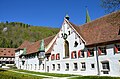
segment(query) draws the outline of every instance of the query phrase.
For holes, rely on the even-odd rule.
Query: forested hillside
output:
[[[42,27],[34,26],[18,22],[10,22],[6,21],[5,23],[3,22],[0,23],[0,48],[16,48],[25,40],[27,40],[32,42],[43,39],[43,38],[53,35],[57,34],[59,30],[58,28]]]

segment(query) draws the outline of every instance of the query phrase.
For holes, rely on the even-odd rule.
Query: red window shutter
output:
[[[115,45],[114,50],[115,48],[115,53],[118,53],[118,49]]]
[[[57,55],[59,54],[56,54],[56,61],[57,59]]]
[[[55,59],[55,55],[53,53],[53,61]]]
[[[55,58],[54,54],[51,55],[51,60],[54,60]]]
[[[72,58],[74,58],[74,52],[72,52],[71,55]]]
[[[87,54],[89,58],[90,55],[90,52],[88,50]]]
[[[98,54],[101,55],[102,51],[101,52],[100,48],[98,48]]]
[[[78,53],[78,57],[81,57],[81,50],[79,50]]]

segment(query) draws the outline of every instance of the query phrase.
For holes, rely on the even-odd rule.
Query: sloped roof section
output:
[[[48,44],[49,44],[56,35],[54,35],[49,37],[48,37],[44,39],[45,48]]]
[[[38,41],[32,44],[27,47],[27,54],[30,54],[38,52],[40,47],[41,41],[41,40]],[[44,39],[44,43],[46,47],[49,43],[50,43],[55,36],[56,35],[52,36],[51,36]]]
[[[0,48],[0,57],[15,57],[15,48]]]
[[[41,41],[40,40],[32,44],[27,47],[27,52],[26,50],[27,53],[25,54],[28,54],[35,53],[39,51],[40,43]]]
[[[70,22],[71,24],[80,35],[82,36],[86,43],[86,45],[90,45],[95,44],[102,43],[110,41],[120,40],[120,35],[118,34],[120,30],[120,11],[119,11],[112,13],[100,18],[85,24],[80,26],[77,26],[73,24]]]
[[[28,46],[32,44],[32,43],[29,42],[29,41],[25,41],[15,50],[27,48]]]

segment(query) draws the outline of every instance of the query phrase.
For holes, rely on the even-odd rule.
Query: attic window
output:
[[[79,42],[75,41],[74,46],[75,47],[77,47],[78,43]]]
[[[70,31],[68,31],[68,35],[70,35]]]

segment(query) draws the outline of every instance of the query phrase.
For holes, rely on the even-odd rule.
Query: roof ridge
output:
[[[120,12],[120,10],[113,12],[106,15],[101,16],[101,17],[94,20],[91,20],[91,21],[81,25],[78,25],[78,27],[88,24],[89,24],[97,20],[99,20],[103,18],[107,17],[114,14],[118,12]]]

